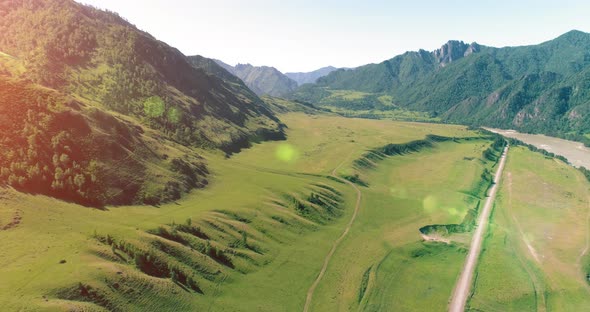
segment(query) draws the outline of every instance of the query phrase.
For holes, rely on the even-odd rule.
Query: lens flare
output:
[[[452,216],[456,216],[460,214],[458,210],[456,208],[452,207],[447,209],[448,214]]]
[[[390,190],[390,194],[394,197],[400,198],[404,198],[404,199],[408,197],[408,193],[406,189],[405,188],[400,186],[401,187],[391,187]]]
[[[426,212],[430,213],[434,212],[437,208],[438,204],[438,201],[435,196],[431,195],[429,195],[423,199],[423,207]]]
[[[292,163],[296,161],[298,157],[298,153],[296,149],[293,146],[289,144],[283,143],[278,146],[275,154],[278,159],[284,162],[288,163]]]

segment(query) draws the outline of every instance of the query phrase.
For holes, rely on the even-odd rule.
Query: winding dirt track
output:
[[[344,164],[348,157],[346,159],[339,164],[331,173],[331,176],[338,179],[343,182],[348,184],[356,190],[357,196],[356,202],[353,214],[343,233],[341,235],[334,243],[330,251],[324,260],[323,266],[321,270],[316,279],[309,289],[307,293],[306,300],[303,312],[309,312],[314,292],[324,275],[327,269],[329,263],[332,257],[339,245],[350,231],[351,227],[355,220],[359,210],[362,194],[359,188],[353,183],[347,180],[341,178],[336,175],[337,170]]]
[[[509,147],[507,146],[502,155],[494,179],[494,185],[491,187],[489,195],[479,217],[477,228],[472,239],[467,259],[453,293],[449,307],[449,312],[463,312],[469,295],[473,276],[481,250],[484,235],[493,205],[494,200],[505,164],[507,152]]]

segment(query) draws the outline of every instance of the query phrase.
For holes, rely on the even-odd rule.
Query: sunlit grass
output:
[[[328,91],[332,94],[329,96],[329,100],[334,100],[336,99],[349,101],[362,99],[370,95],[370,93],[363,92],[350,90],[330,90]]]
[[[0,71],[5,70],[13,75],[17,76],[23,74],[26,70],[26,69],[22,61],[10,55],[0,51]]]
[[[584,260],[580,256],[586,245],[587,218],[589,210],[588,183],[581,173],[566,164],[520,147],[513,147],[510,152],[492,219],[489,235],[486,239],[475,285],[475,293],[469,305],[474,309],[487,310],[522,311],[540,309],[554,311],[581,311],[590,306],[589,288],[582,267]]]
[[[335,256],[332,264],[317,292],[318,297],[325,298],[315,303],[315,311],[345,310],[386,311],[390,310],[421,311],[444,310],[465,256],[464,251],[457,246],[450,246],[443,244],[423,244],[419,230],[422,226],[433,224],[460,223],[466,213],[474,204],[471,198],[463,192],[471,188],[480,178],[481,173],[486,165],[477,160],[465,160],[465,156],[479,158],[489,142],[483,140],[460,143],[449,142],[437,144],[435,148],[404,156],[394,156],[379,163],[375,169],[369,170],[364,178],[369,184],[369,188],[363,188],[363,204],[357,220],[351,231],[349,239],[345,241]],[[358,297],[363,275],[368,268],[372,268],[366,293],[359,306]]]
[[[276,150],[276,157],[280,160],[284,162],[290,163],[296,161],[298,157],[298,151],[292,145],[285,143],[279,145]]]

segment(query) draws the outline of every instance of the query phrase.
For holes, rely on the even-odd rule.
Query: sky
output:
[[[449,40],[460,40],[498,47],[537,44],[554,38],[572,29],[590,32],[590,1],[586,0],[522,0],[494,0],[399,1],[395,0],[301,0],[297,1],[277,0],[77,0],[80,2],[116,12],[136,26],[188,55],[200,55],[221,60],[229,64],[244,63],[273,66],[283,72],[311,71],[325,66],[354,67],[370,63],[377,63],[407,51],[434,50]]]

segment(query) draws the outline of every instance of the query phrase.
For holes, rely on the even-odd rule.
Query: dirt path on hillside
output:
[[[306,300],[303,312],[308,312],[310,308],[314,292],[324,275],[326,271],[330,261],[332,257],[339,245],[344,239],[347,235],[351,228],[355,220],[359,210],[362,194],[359,188],[353,183],[347,180],[341,178],[336,175],[337,171],[346,161],[352,154],[352,152],[331,172],[331,176],[339,180],[348,184],[356,190],[357,196],[356,202],[353,214],[343,233],[341,235],[334,243],[330,251],[324,260],[323,266],[315,281],[309,289],[307,293]]]
[[[491,188],[479,218],[478,225],[473,237],[465,264],[455,287],[449,307],[449,312],[463,312],[465,309],[466,303],[469,296],[474,273],[481,250],[484,235],[493,205],[493,203],[506,161],[506,157],[509,147],[507,146],[502,155],[494,179],[494,184]]]

